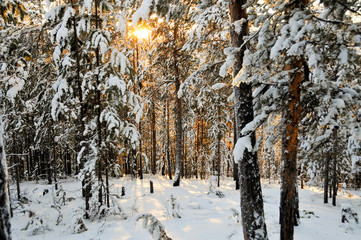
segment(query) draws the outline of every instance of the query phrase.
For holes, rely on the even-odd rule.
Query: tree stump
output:
[[[153,183],[154,182],[150,181],[150,193],[154,193]]]

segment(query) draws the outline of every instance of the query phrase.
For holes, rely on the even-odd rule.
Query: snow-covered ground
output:
[[[28,203],[16,205],[12,222],[12,229],[13,239],[32,239],[71,240],[92,239],[121,240],[125,239],[144,240],[153,238],[143,227],[141,221],[136,222],[136,217],[143,213],[151,213],[162,223],[168,236],[175,240],[179,239],[188,240],[196,239],[203,240],[243,239],[242,227],[235,214],[239,209],[239,191],[234,190],[234,183],[231,178],[222,179],[221,187],[213,190],[220,190],[224,195],[223,199],[215,194],[208,194],[210,187],[210,180],[181,180],[181,186],[176,188],[172,187],[172,181],[160,176],[146,176],[143,180],[133,180],[129,178],[111,179],[111,192],[112,198],[123,210],[123,215],[109,215],[95,221],[84,221],[88,230],[80,234],[73,234],[75,216],[81,216],[84,201],[81,197],[81,183],[75,179],[62,180],[61,185],[66,193],[64,197],[66,201],[65,205],[60,205],[60,212],[63,218],[58,218],[59,212],[54,205],[54,199],[61,202],[63,198],[55,196],[53,187],[44,183],[27,182],[21,183],[22,195],[29,199]],[[308,240],[312,239],[323,240],[361,240],[361,224],[341,224],[341,204],[346,203],[351,205],[357,213],[361,216],[361,191],[341,190],[338,194],[336,208],[329,204],[323,204],[323,194],[321,189],[310,187],[300,190],[300,204],[301,224],[295,228],[295,240]],[[279,195],[279,185],[263,183],[263,191],[267,228],[270,239],[279,239],[280,228],[278,223]],[[153,178],[155,193],[149,194],[149,178]],[[117,198],[121,195],[121,187],[125,187],[125,196]],[[31,235],[34,229],[39,229],[38,235]],[[50,191],[43,196],[45,189]],[[27,226],[31,219],[33,223]],[[174,217],[179,214],[180,218]],[[127,216],[126,220],[121,219]]]

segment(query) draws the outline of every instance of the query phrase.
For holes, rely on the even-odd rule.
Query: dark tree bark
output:
[[[80,103],[80,112],[79,123],[80,131],[78,132],[77,141],[79,143],[77,149],[77,153],[78,155],[84,146],[84,144],[85,136],[84,138],[85,124],[84,119],[86,115],[86,110],[83,96],[81,76],[80,77],[81,71],[80,56],[79,41],[77,29],[77,24],[76,15],[72,19],[73,30],[74,52],[76,63],[76,78],[78,90],[78,96]],[[90,207],[89,201],[91,197],[91,172],[85,172],[83,177],[82,184],[82,195],[85,200],[85,218],[89,218],[88,214]],[[75,15],[79,14],[78,0],[70,0],[70,5],[71,3],[73,9],[75,9]],[[80,170],[84,168],[86,161],[84,157],[81,157],[79,167],[77,164],[76,174],[78,174]],[[68,174],[71,173],[71,164],[68,168]],[[87,149],[83,152],[83,156],[87,150]]]
[[[296,177],[295,188],[296,190],[295,195],[295,199],[294,212],[295,210],[294,219],[294,226],[298,226],[299,224],[300,215],[299,212],[299,193],[298,188],[297,175]]]
[[[217,161],[218,159],[217,164],[217,176],[218,180],[217,181],[217,186],[220,187],[220,183],[221,169],[221,153],[220,149],[221,139],[221,133],[219,133],[217,139]]]
[[[0,239],[7,240],[11,240],[10,214],[10,204],[8,192],[8,182],[7,165],[6,160],[5,149],[3,143],[2,129],[2,125],[0,122]]]
[[[27,180],[29,181],[31,177],[30,174],[31,171],[30,170],[29,158],[29,154],[28,153],[25,157],[26,161],[27,172],[26,179]],[[29,145],[27,146],[30,146],[30,143],[28,143]]]
[[[101,91],[99,86],[100,86],[99,74],[100,73],[96,74],[96,82],[97,88],[96,93],[97,115],[97,125],[98,149],[99,153],[98,158],[98,176],[99,186],[98,199],[101,206],[103,203],[103,187],[104,185],[102,177],[102,131],[101,116],[102,108]],[[95,28],[98,30],[100,27],[100,22],[98,12],[100,1],[101,0],[96,0],[95,3]],[[96,62],[96,66],[99,72],[100,62],[99,46],[95,49]]]
[[[218,159],[217,164],[217,176],[218,180],[217,182],[217,186],[220,187],[220,183],[221,169],[221,153],[220,149],[221,143],[222,135],[221,131],[219,131],[217,137],[217,161]],[[218,117],[219,119],[220,112],[220,108],[218,105]]]
[[[330,156],[328,152],[326,155],[325,163],[324,176],[324,202],[325,204],[328,203],[328,193],[329,177],[329,168]]]
[[[16,167],[15,168],[16,181],[17,191],[17,198],[19,202],[21,200],[20,187],[20,169],[19,156],[14,156],[15,161],[14,162]]]
[[[66,158],[67,159],[66,164],[67,162],[66,167],[66,172],[68,176],[71,176],[72,172],[71,158],[71,154],[69,153],[69,149],[67,149]]]
[[[50,155],[49,149],[45,149],[44,152],[44,156],[47,166],[46,164],[47,168],[47,176],[49,186],[51,183],[52,185],[52,171],[53,173],[52,164],[52,159]]]
[[[233,160],[233,176],[235,183],[235,189],[238,190],[240,189],[239,181],[238,164],[238,163]],[[234,127],[234,137],[233,141],[234,145],[235,146],[238,137],[237,136],[237,129],[236,120],[234,117],[234,123],[233,121]],[[233,87],[236,88],[238,88],[238,86]],[[238,91],[240,90],[236,90],[234,91]]]
[[[156,122],[156,109],[154,101],[153,100],[152,105],[151,119],[151,123],[152,141],[152,174],[156,174],[156,158],[157,154],[156,149],[156,126],[155,128]]]
[[[33,176],[34,164],[33,153],[32,149],[29,148],[29,166],[30,164],[29,169],[29,180],[33,180]]]
[[[57,171],[58,170],[57,167],[56,150],[55,139],[55,135],[54,130],[51,126],[51,139],[52,155],[52,159],[53,175],[55,187],[55,190],[58,190]],[[51,120],[52,125],[54,125],[53,121]]]
[[[173,186],[180,186],[181,164],[183,159],[182,158],[183,149],[182,138],[183,133],[182,126],[182,99],[178,97],[178,93],[180,89],[181,82],[180,79],[180,75],[178,65],[178,49],[177,42],[178,26],[175,26],[174,29],[173,57],[174,59],[175,80],[175,84],[176,90],[175,88],[176,114],[176,167]]]
[[[198,178],[198,158],[200,151],[199,152],[200,148],[200,129],[199,118],[197,118],[196,125],[196,152],[195,157],[194,170],[194,174],[196,178],[197,180]]]
[[[261,188],[259,167],[258,164],[257,152],[252,150],[248,151],[247,148],[239,161],[239,175],[241,190],[241,209],[244,238],[246,240],[262,239],[263,240],[268,239],[264,215],[262,192]],[[240,132],[246,125],[254,119],[253,107],[252,86],[248,83],[241,83],[239,86],[234,88],[235,96],[235,114],[237,134],[238,139],[245,136]],[[245,0],[232,0],[229,6],[230,12],[230,18],[231,24],[242,19],[247,19],[246,9],[242,7],[246,2]],[[230,31],[232,47],[240,47],[244,44],[243,37],[248,36],[248,22],[244,22],[242,25],[242,31],[238,34],[233,27]],[[233,67],[233,72],[234,78],[242,68],[244,53],[246,49],[244,45],[236,55],[236,61]],[[254,147],[256,140],[254,131],[248,135],[251,140],[252,147]]]
[[[169,107],[169,96],[167,96],[166,109],[167,107],[167,151],[166,149],[167,154],[168,170],[169,179],[172,180],[172,168],[170,156],[170,131],[169,127],[170,123],[169,122],[170,118]]]
[[[143,155],[142,149],[143,145],[142,147],[142,138],[143,137],[140,137],[139,143],[140,158],[139,159],[139,178],[142,179],[143,179],[143,158],[142,153]],[[140,120],[139,125],[139,135],[142,136],[142,122]]]
[[[200,150],[201,152],[200,157],[201,165],[200,176],[202,180],[205,179],[205,159],[203,155],[204,147],[204,121],[202,117],[201,120],[201,127],[200,144]]]
[[[109,163],[110,155],[111,155],[108,151],[108,154],[106,158],[105,159],[105,174],[106,180],[105,185],[106,183],[105,187],[106,193],[106,205],[108,209],[110,206],[110,200],[109,183]]]
[[[337,134],[338,126],[335,126],[333,130],[334,143],[333,150],[334,154],[333,159],[333,164],[332,175],[333,173],[332,186],[333,190],[332,197],[332,205],[335,206],[336,206],[337,187]]]

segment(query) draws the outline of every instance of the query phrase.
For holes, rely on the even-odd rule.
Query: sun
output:
[[[133,32],[133,36],[134,34],[137,38],[138,39],[146,39],[150,36],[151,30],[150,30],[146,28],[140,28],[136,30]]]

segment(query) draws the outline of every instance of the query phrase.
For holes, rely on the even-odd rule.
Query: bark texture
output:
[[[153,100],[152,105],[151,119],[151,123],[152,141],[152,174],[156,174],[156,160],[157,156],[156,147],[157,142],[156,141],[156,113],[155,104]]]
[[[259,167],[258,164],[257,152],[245,150],[243,156],[238,163],[239,171],[239,178],[241,190],[241,210],[243,229],[244,239],[247,240],[261,239],[263,240],[268,239],[264,215],[262,192],[261,188]],[[248,83],[241,83],[239,86],[234,88],[235,96],[235,112],[237,139],[245,136],[240,132],[246,125],[254,119],[253,107],[252,86]],[[230,13],[231,23],[243,19],[247,19],[246,9],[242,7],[246,2],[245,0],[232,0],[229,7]],[[242,25],[242,30],[238,35],[232,27],[231,29],[231,42],[233,47],[239,47],[243,45],[243,37],[248,34],[248,22],[244,22]],[[245,46],[243,46],[236,56],[237,61],[234,65],[234,77],[241,70],[244,56]],[[256,142],[255,131],[247,135],[251,138],[252,146],[253,148]]]
[[[332,181],[332,188],[333,192],[332,197],[332,205],[335,206],[336,206],[337,187],[337,136],[338,126],[335,126],[333,129],[334,144],[333,149],[334,154],[333,158]]]
[[[297,225],[297,216],[299,216],[298,208],[296,183],[297,181],[297,155],[299,122],[302,111],[300,100],[301,100],[301,84],[303,80],[308,81],[309,75],[309,70],[308,66],[304,60],[297,57],[292,56],[287,59],[289,63],[284,70],[289,71],[288,98],[287,108],[284,113],[284,119],[286,124],[282,139],[282,160],[283,164],[281,190],[280,214],[281,234],[281,240],[290,240],[294,239],[294,226]],[[287,12],[303,11],[309,2],[309,0],[293,1],[288,7]],[[286,17],[289,21],[291,15]]]
[[[9,240],[11,239],[10,217],[10,206],[8,192],[7,168],[6,161],[5,150],[3,145],[2,130],[2,125],[0,122],[0,239]]]
[[[166,109],[167,107],[167,147],[166,152],[167,154],[168,170],[169,179],[172,180],[172,169],[170,155],[170,137],[169,120],[170,116],[169,109],[169,102],[168,98],[169,98],[167,95]]]
[[[182,132],[182,99],[178,97],[178,91],[179,93],[181,83],[180,80],[178,64],[178,60],[177,39],[177,26],[175,26],[174,31],[174,47],[173,51],[175,76],[175,85],[176,89],[175,93],[176,105],[176,167],[173,186],[178,186],[180,185],[180,181],[181,167],[183,150],[182,137],[183,133]]]
[[[296,194],[297,166],[297,148],[299,140],[298,139],[298,127],[302,110],[300,103],[301,90],[300,86],[304,76],[304,71],[302,70],[303,64],[302,60],[294,59],[285,69],[291,71],[290,76],[291,80],[288,89],[288,104],[284,116],[286,122],[286,126],[282,140],[282,160],[283,164],[282,179],[281,192],[280,213],[281,235],[281,239],[293,239],[294,231],[294,227],[297,223],[295,218],[296,212]]]
[[[324,202],[325,204],[328,203],[328,193],[329,177],[329,170],[330,156],[328,152],[326,155],[325,163],[324,176]]]

